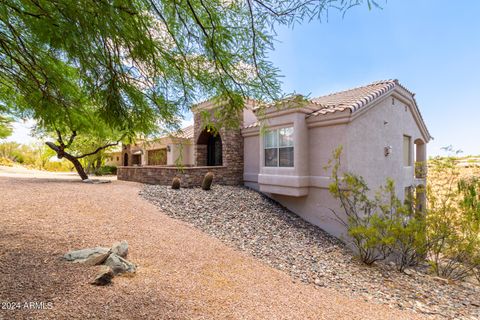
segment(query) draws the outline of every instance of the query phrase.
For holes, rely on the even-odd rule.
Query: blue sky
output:
[[[390,0],[386,4],[381,2],[383,9],[373,9],[369,11],[366,5],[353,8],[344,17],[332,10],[327,21],[316,21],[298,26],[293,29],[281,29],[278,33],[279,42],[271,56],[272,61],[281,69],[283,76],[283,89],[287,92],[295,91],[304,94],[309,94],[313,97],[379,80],[395,78],[416,94],[416,98],[423,116],[434,139],[429,145],[429,155],[441,154],[441,147],[451,145],[467,154],[480,154],[480,1],[414,0]]]
[[[441,154],[441,146],[451,145],[467,154],[480,154],[480,1],[470,0],[462,1],[440,0],[391,0],[386,3],[377,0],[383,8],[369,11],[367,5],[351,8],[343,18],[338,12],[331,10],[328,21],[314,21],[290,28],[278,29],[278,43],[269,58],[281,69],[284,91],[309,94],[313,97],[379,80],[395,78],[416,94],[416,98],[428,127],[435,139],[429,145],[429,155]],[[28,131],[24,125],[16,124],[16,131],[11,140],[29,142]]]

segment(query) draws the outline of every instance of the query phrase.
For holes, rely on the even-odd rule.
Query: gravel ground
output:
[[[186,223],[168,217],[152,204],[138,196],[142,186],[135,183],[114,181],[108,184],[92,184],[54,179],[0,178],[0,319],[240,319],[420,319],[424,317],[411,312],[394,310],[385,306],[350,297],[332,290],[294,280],[286,273],[276,270],[240,251],[232,248]],[[88,284],[98,268],[71,264],[61,259],[62,255],[69,250],[98,246],[110,247],[113,242],[123,239],[129,242],[129,260],[139,265],[137,273],[134,277],[115,276],[112,286],[98,287]],[[21,303],[20,309],[8,310],[13,304]],[[33,307],[25,306],[25,302],[38,302]]]
[[[422,314],[440,318],[463,319],[480,319],[480,287],[466,283],[454,283],[407,269],[407,274],[397,272],[393,266],[385,264],[368,267],[358,262],[342,243],[319,228],[308,223],[270,199],[252,190],[242,187],[214,186],[211,191],[204,191],[198,188],[175,190],[165,186],[146,185],[141,195],[159,207],[164,212],[170,216],[190,223],[203,231],[220,239],[228,244],[248,253],[275,268],[286,272],[296,279],[322,287],[332,288],[342,293],[389,305],[394,308],[413,310]]]

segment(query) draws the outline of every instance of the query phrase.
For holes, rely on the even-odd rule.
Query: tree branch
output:
[[[66,148],[70,147],[74,140],[77,134],[76,130],[74,130],[73,129],[72,134],[66,146],[64,147]]]
[[[124,137],[125,136],[121,136],[123,137],[114,143],[107,144],[103,146],[98,148],[94,151],[86,154],[80,155],[82,156],[77,156],[74,158],[79,159],[92,155],[93,155],[106,148],[118,145],[120,142]]]

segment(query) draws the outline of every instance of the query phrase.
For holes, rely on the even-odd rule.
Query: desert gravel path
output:
[[[346,297],[335,291],[293,281],[291,277],[227,246],[187,224],[168,217],[138,195],[142,185],[118,181],[108,184],[87,185],[77,181],[35,178],[0,177],[0,299],[1,307],[12,307],[11,302],[22,304],[17,310],[0,309],[0,319],[421,319],[420,315],[392,309],[388,307]],[[88,283],[97,271],[96,267],[75,266],[59,259],[68,250],[102,245],[110,246],[114,241],[126,239],[130,246],[129,260],[140,266],[135,277],[116,277],[112,286],[94,287]],[[37,302],[36,307],[24,308],[24,302]],[[36,310],[42,302],[45,310]]]

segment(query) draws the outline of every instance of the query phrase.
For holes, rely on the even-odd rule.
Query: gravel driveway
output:
[[[421,316],[350,297],[330,289],[295,281],[287,274],[268,266],[247,254],[234,249],[186,223],[168,217],[152,204],[138,196],[142,186],[135,183],[114,181],[109,184],[86,184],[64,180],[0,177],[0,303],[5,307],[20,303],[22,308],[14,310],[0,309],[0,319],[415,319]],[[130,243],[129,259],[140,267],[134,277],[116,277],[110,287],[94,287],[88,283],[96,272],[96,268],[69,264],[59,258],[68,250],[97,246],[109,246],[115,241],[125,239]],[[23,307],[25,302],[37,302],[32,306]]]
[[[215,186],[209,191],[204,191],[199,188],[174,190],[166,186],[146,185],[141,194],[167,214],[173,217],[190,223],[209,234],[240,250],[244,251],[275,268],[288,273],[295,279],[321,287],[330,288],[342,293],[385,304],[397,309],[410,309],[422,314],[453,319],[480,319],[480,287],[466,283],[450,283],[445,280],[408,270],[407,274],[397,272],[393,266],[382,264],[370,268],[358,262],[342,243],[319,228],[308,223],[270,199],[252,190],[243,187]]]

